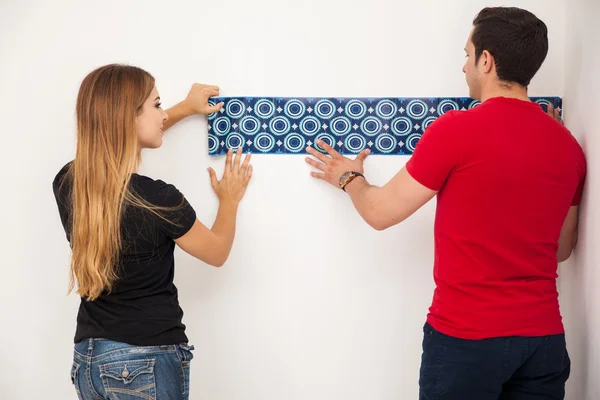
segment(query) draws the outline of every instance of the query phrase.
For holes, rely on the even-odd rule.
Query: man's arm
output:
[[[567,260],[575,247],[578,239],[578,229],[579,209],[578,205],[572,205],[569,210],[562,227],[561,230],[558,243],[557,258],[559,263]],[[564,122],[560,116],[560,111],[556,109],[550,104],[547,108],[547,114],[563,125],[564,125]],[[577,201],[573,204],[578,204],[583,186],[583,181],[582,181],[576,195]]]
[[[350,196],[356,209],[364,220],[372,227],[377,230],[384,230],[406,219],[433,197],[437,192],[422,185],[412,178],[404,167],[383,187],[372,186],[363,178],[359,176],[346,185],[345,190]],[[321,153],[311,147],[306,148],[308,152],[319,161],[307,157],[306,162],[310,165],[322,171],[321,173],[311,172],[312,177],[324,180],[339,188],[339,179],[347,171],[363,172],[363,162],[369,154],[370,150],[365,150],[358,155],[355,160],[351,160],[341,155],[333,148],[321,140],[316,143],[327,152],[329,156]]]
[[[373,228],[380,231],[402,222],[435,196],[437,192],[426,187],[415,180],[408,172],[406,168],[402,168],[386,185],[380,187],[369,185],[366,179],[356,178],[346,186],[346,191],[350,196],[355,207],[363,219]]]
[[[570,256],[577,242],[578,234],[578,206],[571,206],[566,217],[561,230],[558,245],[557,256],[558,262],[566,261]]]

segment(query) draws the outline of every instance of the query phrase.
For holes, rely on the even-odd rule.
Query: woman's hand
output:
[[[186,98],[181,102],[166,110],[168,117],[163,124],[163,131],[166,131],[183,119],[194,114],[210,114],[218,111],[222,108],[224,103],[219,103],[213,106],[208,103],[209,98],[215,96],[219,96],[219,88],[216,86],[194,83],[191,88]]]
[[[185,100],[183,101],[189,109],[191,114],[209,114],[220,111],[224,103],[219,103],[213,106],[208,103],[209,98],[219,96],[219,87],[217,86],[194,83],[191,88]]]
[[[247,153],[240,167],[240,163],[242,156],[242,149],[239,147],[236,154],[233,158],[233,152],[230,148],[227,154],[224,173],[221,181],[217,180],[216,173],[212,168],[208,168],[212,187],[218,197],[220,202],[229,202],[236,205],[240,202],[244,195],[247,187],[252,175],[252,165],[249,165],[251,155]]]

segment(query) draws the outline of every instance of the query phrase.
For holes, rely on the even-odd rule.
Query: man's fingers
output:
[[[325,142],[321,140],[317,140],[317,144],[330,155],[334,158],[334,159],[342,157],[341,156],[336,150]]]
[[[307,152],[325,164],[332,160],[330,159],[332,158],[328,157],[315,149],[309,146],[306,149]]]
[[[305,160],[308,164],[315,168],[320,169],[318,170],[324,171],[326,166],[326,165],[311,158],[307,157]]]
[[[370,149],[366,149],[361,152],[360,152],[356,158],[356,160],[363,161],[370,155]]]
[[[314,178],[318,179],[325,180],[325,175],[326,174],[322,173],[315,172],[314,171],[309,174]]]

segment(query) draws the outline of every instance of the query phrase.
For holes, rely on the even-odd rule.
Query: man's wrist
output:
[[[346,171],[339,179],[339,186],[342,190],[346,191],[346,186],[350,184],[350,183],[358,178],[362,177],[364,180],[364,176],[362,173],[355,171]]]
[[[345,191],[348,193],[361,186],[367,184],[366,177],[365,179],[364,175],[359,175],[361,176],[357,176],[345,186]]]

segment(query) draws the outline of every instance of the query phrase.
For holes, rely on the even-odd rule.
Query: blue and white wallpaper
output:
[[[320,138],[343,154],[356,154],[369,147],[372,155],[411,155],[423,132],[436,118],[451,110],[467,110],[480,105],[478,101],[466,97],[452,98],[284,98],[262,97],[227,97],[210,99],[210,104],[224,103],[224,107],[218,112],[208,116],[208,142],[209,154],[215,156],[225,154],[229,148],[243,147],[246,152],[275,154],[304,154],[306,146],[310,145],[323,152],[314,142]],[[562,99],[558,97],[532,97],[545,111],[549,103],[555,107],[562,108]]]

